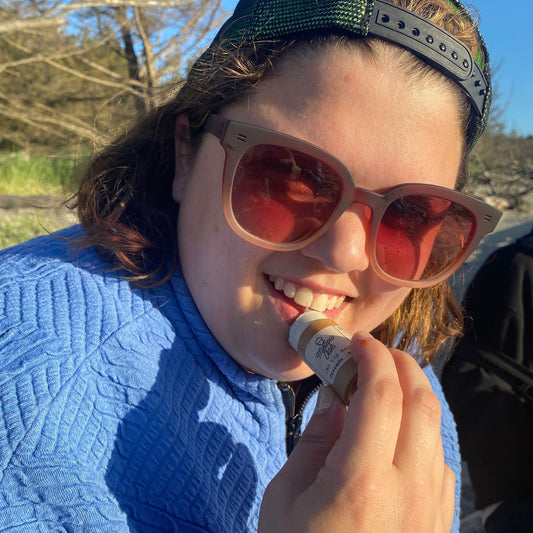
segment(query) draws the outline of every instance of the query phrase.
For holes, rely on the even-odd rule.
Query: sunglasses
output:
[[[412,183],[399,185],[380,193],[357,187],[348,169],[334,156],[318,147],[300,139],[274,131],[210,114],[203,125],[204,129],[218,137],[226,155],[223,176],[223,205],[226,219],[233,231],[248,242],[271,250],[290,251],[301,249],[323,236],[353,203],[367,205],[370,220],[367,237],[367,252],[372,269],[383,279],[398,286],[425,287],[437,284],[449,276],[462,264],[484,236],[495,228],[501,216],[499,211],[481,201],[451,189],[433,185]]]

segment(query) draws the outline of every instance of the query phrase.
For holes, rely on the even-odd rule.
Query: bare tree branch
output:
[[[57,27],[62,25],[66,23],[65,19],[61,17],[54,17],[49,19],[38,19],[22,20],[6,23],[7,22],[0,23],[0,34],[5,33],[12,33],[17,32],[24,30],[35,28]]]
[[[222,12],[220,0],[16,0],[0,0],[0,88],[0,113],[6,120],[0,122],[0,151],[3,144],[21,138],[18,131],[25,132],[31,142],[58,147],[58,140],[76,145],[79,137],[85,139],[104,138],[124,121],[153,108],[161,94],[157,89],[173,79],[179,81],[180,74],[208,33],[214,29]]]
[[[130,92],[136,95],[140,94],[132,88],[125,84],[113,82],[102,78],[98,78],[93,76],[87,75],[74,69],[70,68],[55,61],[50,59],[44,58],[43,61],[48,64],[71,75],[80,79],[101,85]],[[129,80],[130,82],[134,82],[136,80]]]

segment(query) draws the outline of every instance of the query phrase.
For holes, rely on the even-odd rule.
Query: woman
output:
[[[81,184],[77,203],[82,226],[62,232],[63,240],[43,238],[2,253],[4,401],[7,417],[2,442],[3,525],[103,531],[458,531],[460,465],[454,424],[431,366],[421,369],[412,356],[428,363],[444,339],[458,331],[459,314],[444,281],[499,219],[499,212],[454,190],[464,185],[467,152],[484,128],[490,99],[486,50],[474,24],[458,2],[428,0],[408,2],[418,15],[386,2],[241,1],[175,97],[93,159]],[[323,311],[353,335],[352,350],[359,368],[358,388],[348,410],[327,387],[315,398],[320,383],[287,342],[289,326],[308,307]],[[439,27],[460,35],[471,51]]]

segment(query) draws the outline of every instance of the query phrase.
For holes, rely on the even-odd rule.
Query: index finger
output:
[[[371,460],[373,464],[387,466],[393,464],[398,436],[401,427],[403,394],[393,356],[388,348],[369,334],[360,332],[355,334],[352,340],[352,352],[358,366],[358,387],[351,400],[343,431],[337,444],[343,451],[354,468]]]

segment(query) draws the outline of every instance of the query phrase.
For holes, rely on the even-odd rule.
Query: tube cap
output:
[[[296,350],[298,350],[298,343],[300,338],[303,333],[311,323],[315,322],[316,320],[327,319],[326,315],[317,311],[309,310],[300,315],[289,329],[289,342],[292,347]]]

